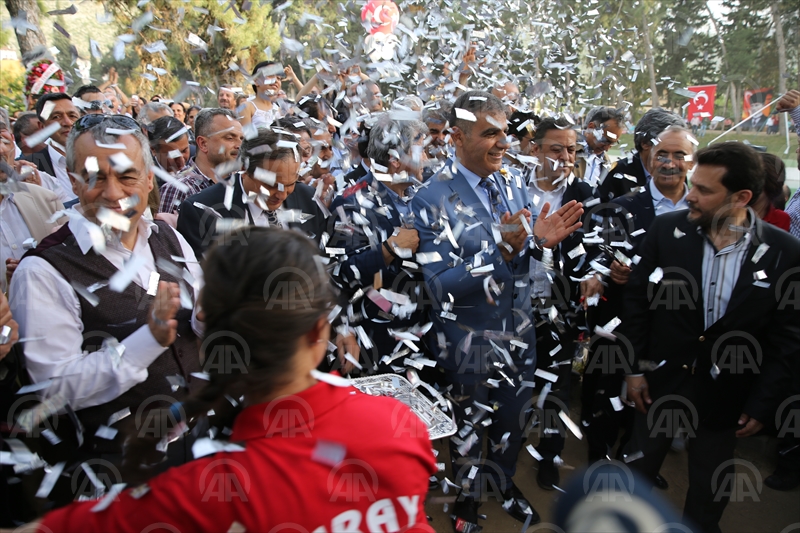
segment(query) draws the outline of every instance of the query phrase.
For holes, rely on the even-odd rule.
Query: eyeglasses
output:
[[[73,124],[73,130],[80,132],[85,131],[105,121],[110,121],[117,125],[121,126],[125,129],[140,130],[140,125],[132,118],[126,115],[117,115],[89,114],[82,117]]]

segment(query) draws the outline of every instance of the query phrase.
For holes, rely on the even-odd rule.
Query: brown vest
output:
[[[191,379],[190,373],[201,371],[197,339],[191,327],[191,310],[182,309],[177,313],[178,334],[175,342],[147,367],[148,375],[146,379],[110,402],[76,411],[85,429],[86,442],[89,448],[108,453],[121,444],[118,434],[116,446],[107,446],[110,442],[92,438],[98,426],[107,424],[110,416],[126,407],[130,408],[132,416],[137,416],[137,410],[142,421],[146,420],[146,410],[166,407],[185,396],[184,388],[174,393],[166,376],[181,375],[188,385]],[[101,299],[95,308],[79,294],[84,335],[82,349],[91,352],[100,349],[105,338],[114,338],[120,341],[147,323],[153,297],[132,281],[122,293],[117,293],[104,286],[93,293]],[[69,282],[75,282],[85,287],[100,282],[106,282],[117,272],[117,268],[93,250],[83,254],[68,226],[64,225],[60,230],[50,236],[28,254],[40,257],[52,265]],[[148,243],[155,259],[171,261],[170,255],[183,256],[178,239],[169,226],[161,221],[155,221],[160,230],[151,233]],[[160,280],[174,282],[180,281],[156,266]],[[135,358],[136,354],[126,350],[122,357]]]

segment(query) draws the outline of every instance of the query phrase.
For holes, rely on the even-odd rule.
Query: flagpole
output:
[[[708,146],[712,144],[724,136],[730,133],[743,124],[748,121],[752,119],[753,115],[750,115],[720,135],[710,141],[707,145]],[[768,108],[779,101],[783,97],[785,93],[778,97],[773,99],[774,100],[759,111],[763,113],[763,110]],[[788,134],[788,125],[787,127],[787,136]],[[788,147],[787,152],[788,154]]]

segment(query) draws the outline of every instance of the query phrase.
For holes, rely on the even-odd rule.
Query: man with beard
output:
[[[218,181],[217,173],[221,172],[221,176],[224,180],[232,173],[240,169],[240,165],[236,165],[239,155],[239,151],[244,137],[241,125],[232,111],[218,108],[203,109],[195,118],[195,131],[197,146],[197,153],[184,170],[175,178],[176,182],[165,183],[160,190],[161,201],[159,212],[177,214],[178,208],[185,199],[209,187]]]
[[[630,341],[632,364],[626,375],[627,396],[636,406],[632,436],[623,451],[626,462],[652,480],[664,460],[677,425],[668,422],[682,420],[689,437],[689,484],[683,517],[705,531],[720,531],[718,523],[735,488],[734,451],[737,439],[758,433],[772,419],[790,384],[792,361],[800,350],[800,306],[788,294],[800,284],[800,240],[760,220],[750,207],[763,189],[764,172],[758,152],[739,142],[724,142],[698,151],[691,189],[686,199],[690,210],[657,215],[638,251],[641,259],[633,268],[626,288],[620,333]]]

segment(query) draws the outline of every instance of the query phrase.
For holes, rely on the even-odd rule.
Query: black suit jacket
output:
[[[637,153],[632,156],[630,161],[626,158],[619,159],[611,169],[605,179],[598,187],[598,195],[605,202],[621,197],[646,185],[648,180],[640,155]],[[631,181],[630,177],[636,179]]]
[[[226,209],[224,203],[226,183],[218,183],[185,200],[180,207],[177,228],[191,246],[199,259],[216,239],[216,227],[218,218],[212,212],[194,206],[198,203],[215,210],[224,219],[245,219],[252,224],[251,214],[248,207],[242,200],[243,192],[239,178],[235,175],[233,183],[234,190],[230,210]],[[318,243],[325,227],[325,219],[313,198],[314,189],[298,181],[293,192],[288,196],[283,205],[288,209],[298,209],[305,213],[315,215],[304,224],[290,222],[289,226],[306,234]]]
[[[790,361],[800,354],[800,239],[756,219],[754,234],[724,316],[709,327],[705,327],[702,276],[704,238],[687,219],[687,211],[656,216],[639,249],[641,261],[634,268],[625,290],[623,320],[618,329],[630,342],[634,363],[649,361],[660,367],[646,372],[653,401],[676,392],[688,380],[696,365],[691,383],[700,424],[713,429],[735,428],[742,412],[765,423],[771,422],[791,379]],[[649,277],[657,267],[662,269],[663,277],[658,283],[649,282]],[[761,245],[769,247],[755,263],[754,255]]]
[[[31,154],[22,154],[19,159],[28,161],[36,165],[39,170],[47,173],[53,176],[57,176],[49,153],[49,149],[47,147],[39,152],[35,152]]]
[[[361,163],[360,163],[352,169],[346,174],[344,176],[344,181],[346,186],[354,184],[369,173],[367,171]]]

